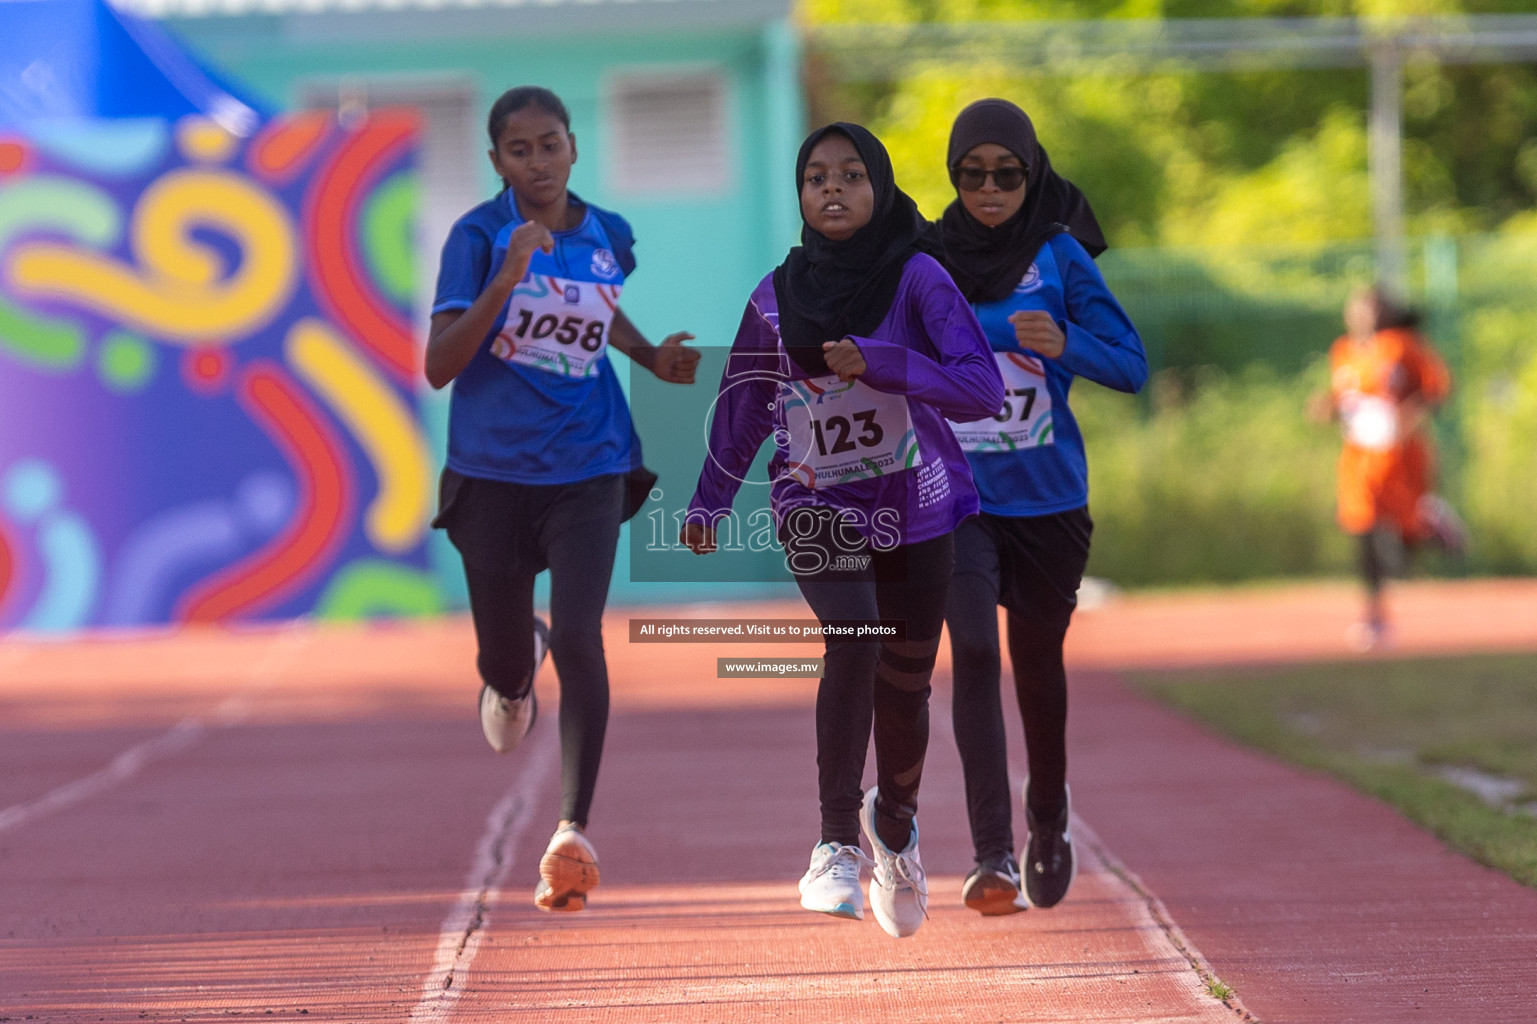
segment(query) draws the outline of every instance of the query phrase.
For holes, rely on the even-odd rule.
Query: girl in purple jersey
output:
[[[946,421],[995,414],[1004,401],[1001,379],[975,315],[943,269],[923,250],[926,227],[911,199],[897,188],[883,144],[861,126],[839,122],[813,132],[802,145],[796,167],[803,220],[802,244],[752,292],[723,375],[704,466],[682,535],[683,543],[700,555],[715,549],[715,532],[763,441],[773,435],[771,503],[791,572],[824,630],[836,622],[889,622],[903,627],[896,637],[875,642],[824,634],[825,666],[816,706],[821,835],[800,885],[803,907],[840,917],[863,918],[861,829],[874,852],[871,906],[883,929],[898,938],[914,933],[924,920],[928,891],[918,850],[916,800],[928,739],[928,700],[952,567],[952,531],[979,508],[966,461]],[[873,724],[878,784],[866,793],[859,791]]]

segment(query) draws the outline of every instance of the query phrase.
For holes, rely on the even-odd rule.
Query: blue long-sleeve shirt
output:
[[[850,525],[882,549],[945,535],[979,509],[967,462],[945,418],[967,419],[998,410],[1003,397],[1000,375],[973,312],[946,273],[932,258],[920,254],[909,259],[889,312],[869,337],[854,337],[868,367],[851,385],[829,376],[813,378],[789,357],[781,343],[772,277],[765,277],[751,295],[723,376],[709,436],[709,452],[688,512],[691,520],[711,522],[728,512],[763,440],[773,435],[776,448],[769,465],[771,507],[779,523],[796,507],[815,506],[848,510]]]
[[[970,463],[982,510],[993,515],[1020,517],[1045,515],[1082,507],[1088,502],[1087,464],[1082,436],[1067,399],[1075,375],[1130,394],[1139,391],[1149,375],[1141,337],[1103,280],[1091,257],[1075,239],[1063,232],[1043,246],[1034,263],[1011,295],[1000,301],[973,305],[1006,381],[1006,405],[997,416],[953,426]],[[1009,315],[1022,310],[1048,311],[1065,335],[1065,348],[1057,359],[1048,359],[1020,347]]]

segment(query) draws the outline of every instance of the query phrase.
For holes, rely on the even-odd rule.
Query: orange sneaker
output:
[[[584,909],[586,894],[599,884],[600,876],[595,849],[577,825],[565,824],[554,833],[540,862],[540,880],[536,888],[534,902],[539,909],[547,911],[575,912]]]

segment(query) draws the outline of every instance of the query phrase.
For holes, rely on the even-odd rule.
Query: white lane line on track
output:
[[[489,813],[461,893],[442,924],[433,966],[424,980],[421,998],[407,1019],[420,1024],[440,1024],[450,1019],[488,924],[490,906],[500,895],[501,887],[513,865],[515,851],[534,816],[533,811],[553,766],[558,762],[558,735],[553,728],[545,728],[529,740],[526,763],[513,786],[507,791]]]
[[[1198,948],[1179,928],[1168,909],[1146,884],[1119,860],[1077,813],[1072,813],[1071,830],[1084,847],[1093,852],[1103,868],[1136,897],[1136,901],[1146,919],[1141,922],[1133,922],[1144,936],[1149,951],[1155,955],[1169,956],[1187,963],[1199,981],[1202,997],[1215,999],[1210,987],[1220,980]],[[940,701],[930,700],[931,723],[937,724],[954,739],[953,717],[948,691]],[[1261,1024],[1243,1006],[1236,993],[1229,989],[1230,996],[1218,1001],[1234,1012],[1238,1020],[1250,1024]],[[1011,792],[1023,794],[1027,775],[1011,762],[1010,769]],[[1159,949],[1155,936],[1161,936],[1169,949]]]
[[[1072,828],[1083,845],[1093,852],[1105,870],[1114,876],[1141,900],[1150,926],[1162,933],[1175,952],[1189,964],[1208,993],[1219,987],[1227,988],[1229,995],[1219,1000],[1235,1013],[1240,1021],[1260,1024],[1259,1020],[1248,1012],[1235,992],[1223,983],[1195,944],[1182,932],[1168,909],[1143,881],[1112,853],[1096,833],[1078,815],[1073,814]]]
[[[103,768],[54,788],[41,796],[0,810],[0,832],[23,825],[101,794],[134,777],[148,765],[184,749],[202,737],[211,726],[222,727],[238,724],[249,712],[249,693],[241,693],[222,701],[207,717],[189,716],[161,734],[121,752]],[[284,661],[310,642],[309,633],[296,629],[280,636],[263,656],[257,659],[244,674],[246,680],[260,682],[279,669]]]
[[[58,787],[33,800],[0,810],[0,832],[16,827],[38,818],[73,805],[105,791],[139,773],[147,764],[181,750],[196,740],[206,729],[205,723],[200,719],[188,717],[166,732],[121,753],[102,769]]]

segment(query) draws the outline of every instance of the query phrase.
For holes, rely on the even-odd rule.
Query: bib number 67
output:
[[[1028,421],[1036,399],[1037,391],[1036,387],[1006,389],[1006,398],[1001,412],[993,418],[999,422],[1008,422],[1014,418],[1014,399],[1023,399],[1022,407],[1018,417],[1020,422]]]

